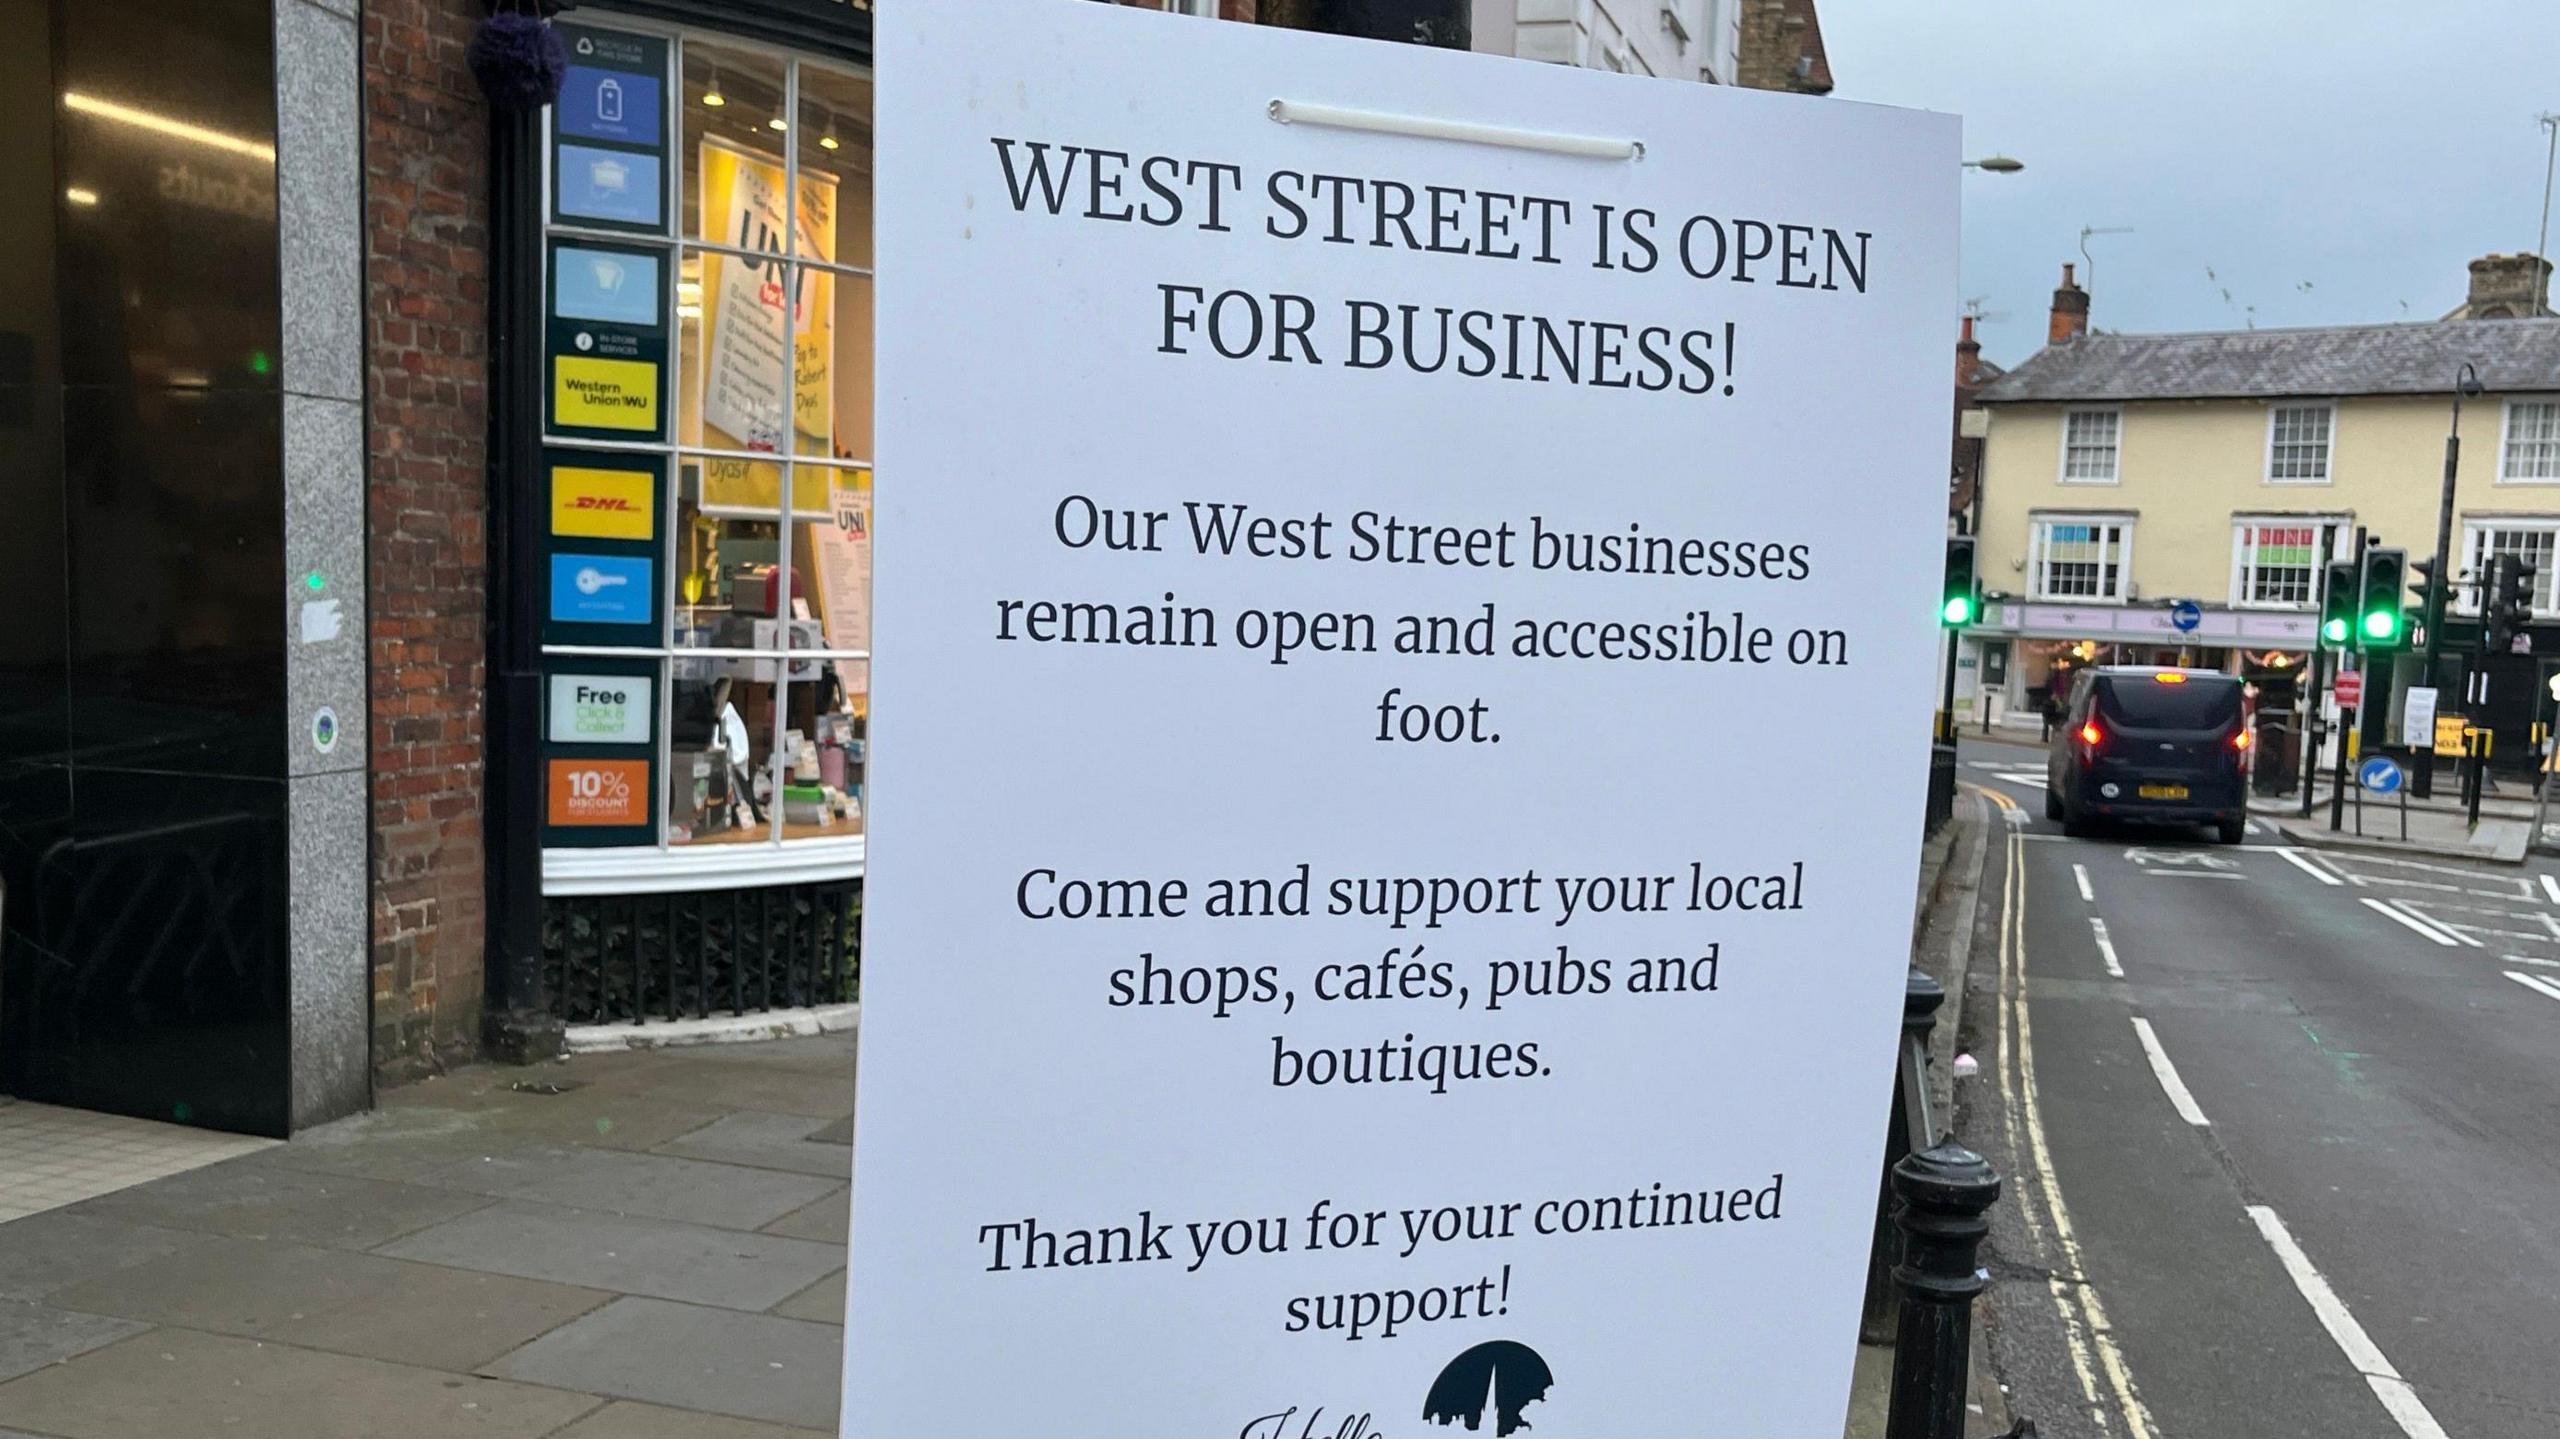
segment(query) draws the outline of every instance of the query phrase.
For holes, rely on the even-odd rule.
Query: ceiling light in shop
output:
[[[830,151],[834,151],[840,148],[840,142],[831,129],[821,136],[818,142],[823,149]]]
[[[96,191],[78,186],[67,187],[64,193],[65,200],[74,206],[91,207],[100,204],[100,196]]]
[[[777,131],[787,131],[789,124],[782,118],[778,116],[768,119],[767,128]]]
[[[64,92],[63,105],[72,111],[272,163],[277,155],[273,146],[156,113],[76,92]]]
[[[725,106],[726,100],[721,90],[716,68],[712,70],[701,101],[706,107],[717,108]]]

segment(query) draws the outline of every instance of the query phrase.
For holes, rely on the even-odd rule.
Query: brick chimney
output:
[[[2494,253],[2469,262],[2469,295],[2460,316],[2473,319],[2528,318],[2549,314],[2548,294],[2552,263],[2525,251],[2510,255]]]
[[[2062,279],[2053,296],[2049,322],[2048,344],[2061,344],[2075,339],[2087,332],[2090,301],[2089,295],[2074,282],[2074,265],[2065,262],[2062,268]]]
[[[1956,386],[1960,392],[1970,391],[1977,385],[1980,362],[1981,346],[1975,335],[1975,318],[1969,315],[1963,317],[1960,338],[1956,348]]]

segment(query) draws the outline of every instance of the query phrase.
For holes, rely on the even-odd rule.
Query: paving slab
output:
[[[850,1146],[853,1140],[854,1118],[850,1113],[813,1133],[810,1137],[814,1141]]]
[[[0,1225],[0,1299],[37,1300],[63,1287],[154,1260],[192,1246],[213,1242],[209,1235],[88,1215],[68,1210],[52,1210]]]
[[[0,1381],[10,1380],[104,1346],[141,1331],[144,1325],[111,1317],[83,1314],[29,1302],[0,1302]]]
[[[846,1316],[847,1278],[842,1271],[825,1279],[778,1305],[771,1312],[782,1317],[842,1326]]]
[[[186,1330],[153,1330],[0,1386],[0,1423],[66,1439],[382,1439],[540,1439],[598,1406],[597,1397]]]
[[[475,1192],[532,1200],[595,1211],[668,1219],[723,1228],[756,1229],[824,1197],[833,1186],[827,1179],[666,1155],[554,1146],[539,1146],[464,1160],[427,1176],[424,1182]]]
[[[660,1299],[621,1299],[495,1362],[482,1372],[545,1385],[823,1430],[837,1424],[843,1332],[838,1327],[768,1316],[743,1316]]]
[[[487,1197],[431,1188],[287,1169],[257,1163],[254,1156],[162,1180],[82,1203],[70,1212],[94,1217],[233,1236],[274,1238],[334,1248],[363,1250],[487,1205]]]
[[[440,1369],[470,1370],[610,1301],[606,1292],[271,1241],[229,1239],[190,1249],[61,1291],[53,1303],[66,1309],[268,1340]]]
[[[844,1180],[850,1177],[851,1151],[848,1141],[819,1139],[820,1132],[834,1126],[815,1116],[740,1110],[663,1145],[656,1152]]]
[[[645,1083],[632,1091],[630,1098],[812,1116],[828,1121],[849,1115],[853,1106],[853,1085],[845,1071],[803,1071],[750,1064],[686,1058],[650,1072]]]
[[[847,1242],[849,1227],[849,1186],[838,1188],[833,1194],[765,1226],[763,1232],[788,1237],[840,1244]]]
[[[831,1439],[836,1430],[789,1427],[618,1400],[561,1431],[552,1439],[808,1439],[808,1435]]]
[[[506,1200],[386,1246],[378,1252],[390,1257],[740,1310],[763,1311],[845,1265],[843,1246]]]

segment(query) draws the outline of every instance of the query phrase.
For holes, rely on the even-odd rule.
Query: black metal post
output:
[[[1896,1216],[1905,1256],[1894,1272],[1902,1291],[1885,1439],[1961,1439],[1965,1431],[1973,1300],[1987,1285],[1978,1263],[1979,1246],[1990,1230],[1986,1214],[2002,1190],[1997,1173],[1978,1155],[1950,1141],[1906,1157],[1893,1169],[1892,1184],[1900,1203]]]
[[[2481,392],[2475,368],[2466,361],[2457,372],[2441,485],[2439,515],[2431,573],[2423,615],[2424,632],[2423,672],[2427,686],[2438,686],[2438,658],[2442,643],[2443,618],[2452,577],[2448,570],[2450,534],[2454,512],[2460,447],[2459,424],[2463,397]],[[2428,798],[2432,791],[2432,757],[2421,755],[2422,762],[2412,766],[2412,786],[2417,798]]]
[[[2309,818],[2313,811],[2313,790],[2319,763],[2319,745],[2328,730],[2321,718],[2321,705],[2325,681],[2331,665],[2328,649],[2316,629],[2313,636],[2310,679],[2305,693],[2303,732],[2305,743],[2301,765],[2302,785],[2301,817]],[[2324,562],[2319,600],[2322,614],[2326,613],[2330,599],[2327,593],[2327,568]],[[2322,554],[2334,555],[2334,533],[2323,526]]]
[[[1879,1175],[1879,1194],[1866,1295],[1861,1318],[1861,1341],[1872,1344],[1890,1343],[1895,1331],[1894,1272],[1902,1253],[1894,1217],[1893,1170],[1904,1158],[1936,1141],[1927,1083],[1929,1044],[1937,1013],[1946,999],[1943,985],[1915,965],[1907,972],[1905,1007],[1884,1163]]]
[[[540,834],[543,794],[539,755],[542,700],[538,624],[542,583],[539,541],[548,521],[540,464],[542,413],[542,111],[491,105],[489,413],[489,692],[485,731],[487,936],[484,1041],[493,1057],[518,1063],[553,1057],[563,1049],[563,1026],[546,993],[541,940]]]
[[[2332,832],[2340,830],[2343,823],[2343,809],[2347,780],[2347,761],[2348,738],[2356,733],[2356,706],[2341,706],[2341,725],[2333,771],[2333,785],[2329,827]]]
[[[1956,675],[1960,650],[1960,630],[1950,627],[1947,631],[1947,641],[1938,738],[1947,743],[1952,743],[1958,738],[1953,709],[1956,686]]]

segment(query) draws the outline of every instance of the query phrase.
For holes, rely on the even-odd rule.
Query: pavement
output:
[[[384,1094],[376,1111],[189,1171],[0,1223],[0,1439],[781,1439],[837,1432],[855,1039],[842,1036],[584,1057],[531,1069],[476,1068]]]
[[[720,1046],[592,1054],[529,1069],[478,1067],[381,1095],[380,1109],[279,1143],[211,1141],[199,1132],[23,1106],[14,1129],[56,1151],[66,1124],[95,1150],[21,1195],[42,1210],[0,1222],[0,1439],[357,1439],[778,1439],[834,1434],[838,1415],[855,1036],[848,1034]],[[1966,794],[1954,822],[1928,841],[1915,904],[1913,958],[1949,988],[1934,1046],[1935,1113],[1951,1117],[1951,1072],[1994,827],[1982,800]],[[1892,1356],[1890,1346],[1860,1346],[1848,1436],[1881,1439]],[[2004,1434],[2010,1421],[1979,1344],[1969,1436]]]
[[[1968,743],[1962,773],[2002,810],[1977,924],[1965,1042],[1983,1061],[1982,1076],[1959,1087],[1959,1134],[2009,1178],[1989,1247],[1992,1360],[2016,1410],[2054,1439],[2277,1434],[2343,1439],[2543,1439],[2560,1430],[2560,1367],[2550,1364],[2551,1279],[2560,1269],[2560,1113],[2548,1101],[2560,1084],[2560,873],[2538,857],[2516,867],[2410,854],[2306,848],[2266,822],[2239,847],[2214,845],[2203,832],[2129,831],[2070,841],[2041,819],[2041,753],[2030,748]]]

